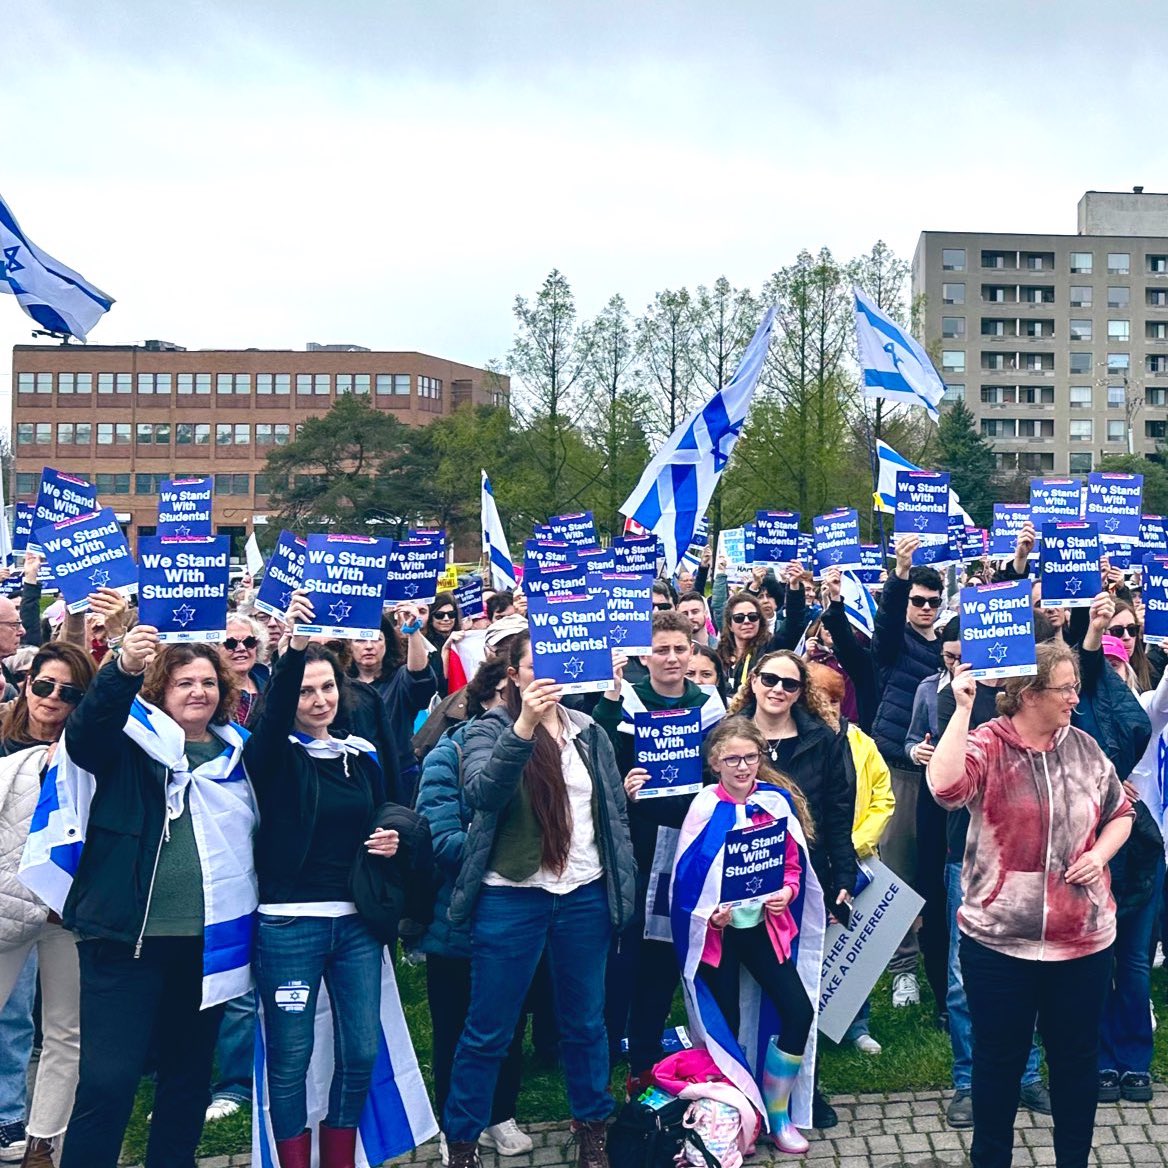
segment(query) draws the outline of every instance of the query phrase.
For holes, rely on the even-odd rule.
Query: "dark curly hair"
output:
[[[202,642],[167,645],[161,650],[146,669],[139,696],[160,708],[164,707],[166,691],[174,670],[200,660],[207,660],[214,669],[218,685],[219,701],[210,721],[216,725],[225,725],[234,718],[239,698],[239,691],[235,676],[226,663],[215,644]]]

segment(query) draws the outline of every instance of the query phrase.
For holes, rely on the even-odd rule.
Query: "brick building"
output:
[[[269,484],[262,468],[270,448],[290,442],[305,419],[325,412],[342,393],[360,394],[410,425],[424,425],[464,404],[506,405],[509,379],[449,360],[413,352],[374,352],[351,346],[309,346],[308,350],[187,350],[164,342],[148,341],[142,346],[16,345],[13,350],[13,414],[11,431],[15,464],[14,482],[8,484],[16,500],[33,501],[44,465],[85,477],[97,485],[100,501],[125,518],[130,539],[154,533],[158,487],[164,477],[213,474],[215,481],[214,519],[218,533],[232,534],[237,555],[242,541],[267,511]]]

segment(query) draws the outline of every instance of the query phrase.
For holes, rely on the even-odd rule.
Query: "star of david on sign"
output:
[[[833,549],[829,554],[828,558],[831,563],[839,563],[842,559],[843,554],[842,549]]]
[[[348,617],[351,611],[351,605],[339,600],[333,603],[329,609],[329,615],[332,620],[339,622],[345,621]]]
[[[291,590],[285,590],[281,592],[280,597],[279,604],[282,609],[286,609],[290,603],[291,595]]]
[[[1079,577],[1073,577],[1067,582],[1066,591],[1072,596],[1077,596],[1081,590],[1082,586],[1082,579]]]
[[[1119,518],[1112,516],[1105,519],[1104,526],[1108,532],[1113,532],[1117,531],[1119,524]]]
[[[179,537],[189,537],[191,533],[190,526],[186,524],[182,524],[175,527],[175,535]]]
[[[583,671],[585,662],[574,656],[563,663],[563,669],[566,675],[574,680],[578,678]]]
[[[414,582],[409,582],[404,586],[403,591],[407,597],[412,597],[416,596],[419,590],[418,584]]]
[[[762,889],[763,882],[760,876],[753,876],[745,883],[745,888],[748,893],[752,895],[756,894]]]
[[[928,525],[929,521],[928,517],[923,515],[918,515],[914,521],[914,525],[918,531],[924,531]]]
[[[89,581],[95,588],[102,588],[108,585],[109,579],[109,572],[103,569],[96,569],[90,574]]]
[[[679,776],[679,769],[675,766],[671,765],[662,768],[661,775],[662,780],[667,783],[672,783],[676,781]]]
[[[184,628],[194,619],[196,612],[191,606],[184,604],[173,611],[173,619],[180,627]]]
[[[609,640],[610,644],[615,645],[622,644],[627,636],[628,630],[626,626],[622,625],[618,625],[609,632]]]
[[[996,664],[1001,664],[1007,654],[1007,648],[1005,644],[997,644],[990,647],[987,652],[988,658]]]

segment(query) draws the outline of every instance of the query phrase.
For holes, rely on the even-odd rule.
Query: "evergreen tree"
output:
[[[965,509],[978,525],[989,525],[995,498],[996,460],[990,444],[977,428],[974,416],[964,403],[958,402],[943,411],[937,433],[937,468],[950,472],[952,489],[958,494]]]

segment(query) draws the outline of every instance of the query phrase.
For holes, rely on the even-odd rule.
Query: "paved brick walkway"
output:
[[[952,1132],[943,1121],[946,1092],[882,1094],[831,1097],[841,1119],[838,1127],[812,1137],[808,1168],[929,1168],[967,1163],[971,1132]],[[1168,1087],[1158,1086],[1151,1104],[1118,1103],[1099,1107],[1092,1160],[1095,1165],[1168,1165]],[[536,1146],[529,1156],[500,1159],[493,1153],[484,1154],[484,1168],[558,1168],[569,1163],[571,1153],[565,1124],[541,1124],[529,1128]],[[1050,1119],[1023,1111],[1018,1116],[1014,1166],[1025,1167],[1054,1165]],[[396,1163],[439,1167],[437,1141],[432,1141]],[[250,1164],[247,1156],[201,1159],[199,1168],[234,1168]],[[797,1163],[793,1157],[779,1156],[763,1144],[750,1165]]]

